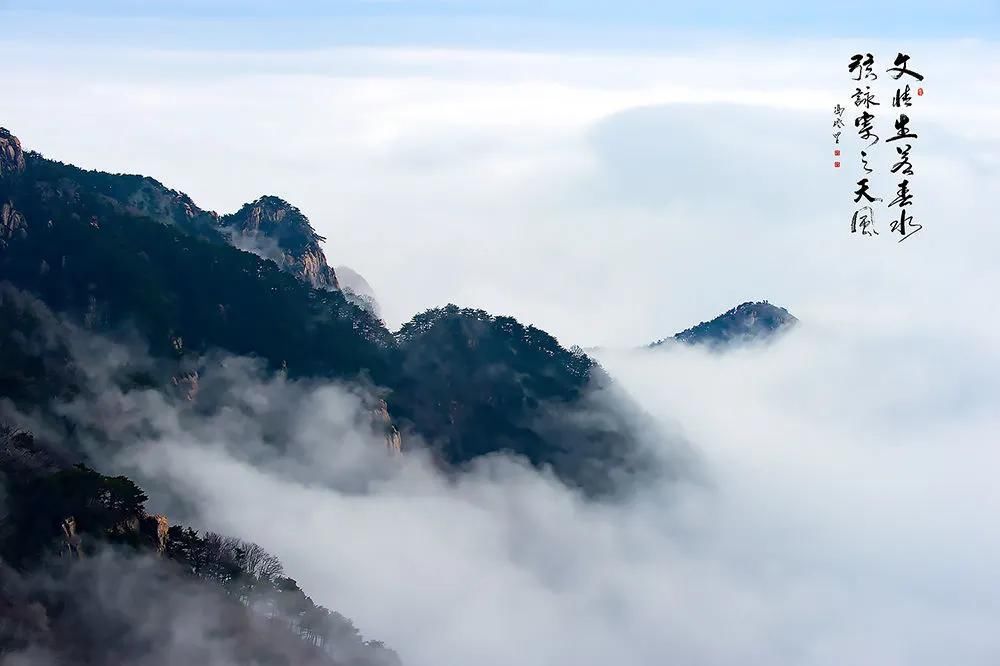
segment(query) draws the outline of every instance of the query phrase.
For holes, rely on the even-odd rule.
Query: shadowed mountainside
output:
[[[169,524],[168,517],[147,512],[145,492],[126,477],[107,477],[83,465],[69,465],[61,453],[36,440],[33,435],[0,422],[0,477],[3,481],[5,510],[0,519],[0,659],[3,663],[103,664],[250,663],[278,666],[293,664],[324,666],[400,666],[398,657],[378,641],[365,641],[349,619],[314,603],[284,571],[279,560],[253,543]]]
[[[260,359],[273,371],[286,371],[289,376],[355,381],[378,387],[385,397],[385,417],[403,452],[410,442],[426,442],[443,468],[459,468],[481,456],[502,452],[515,453],[540,466],[550,466],[563,481],[597,494],[627,487],[631,472],[651,466],[639,463],[643,439],[656,434],[624,394],[607,389],[612,382],[589,357],[563,348],[552,336],[507,317],[493,317],[482,311],[449,306],[419,314],[394,336],[372,312],[341,291],[306,217],[276,197],[264,197],[228,217],[201,210],[187,197],[148,178],[88,171],[22,151],[13,135],[0,134],[0,202],[8,221],[0,231],[0,279],[35,296],[56,314],[70,319],[89,332],[115,335],[127,329],[145,341],[152,356],[177,362],[215,349]],[[7,371],[9,390],[23,401],[39,400],[49,389],[70,390],[51,375],[58,366],[43,346],[35,346]],[[235,235],[280,250],[279,263],[231,245]],[[6,331],[13,345],[20,337],[14,324]],[[41,383],[44,389],[18,382],[19,375]],[[578,418],[585,405],[592,418]],[[588,400],[595,391],[605,399]]]

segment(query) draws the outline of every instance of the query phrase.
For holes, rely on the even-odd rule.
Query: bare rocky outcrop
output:
[[[21,145],[19,140],[5,128],[0,128],[0,179],[19,174],[25,169],[25,162]],[[4,248],[9,240],[17,235],[22,235],[26,233],[26,222],[24,216],[15,209],[12,201],[2,201],[0,205],[0,249]]]
[[[198,370],[191,370],[174,376],[171,381],[185,401],[189,402],[194,401],[197,396],[200,386],[200,375]]]
[[[18,235],[23,235],[27,233],[26,229],[27,227],[24,216],[16,210],[11,202],[7,201],[0,204],[0,248],[5,242]]]
[[[76,521],[74,517],[70,516],[62,521],[61,525],[66,551],[70,557],[78,559],[84,556],[81,546],[81,538],[76,529]]]
[[[12,134],[5,128],[0,128],[0,176],[5,176],[11,174],[17,174],[23,171],[25,167],[25,162],[23,153],[20,142],[17,137]]]
[[[402,438],[398,429],[393,423],[385,400],[379,399],[375,404],[371,411],[374,425],[377,431],[381,431],[384,435],[385,439],[386,447],[391,453],[400,453],[402,450]]]
[[[231,244],[241,249],[273,261],[282,269],[320,289],[340,289],[335,271],[329,265],[320,243],[326,240],[315,232],[308,219],[299,209],[278,197],[264,196],[244,206],[234,214],[223,216],[220,221],[223,231],[229,235]]]
[[[141,537],[146,543],[150,545],[157,554],[162,555],[166,550],[168,543],[168,537],[170,525],[167,517],[161,514],[143,516],[139,522],[139,533]]]

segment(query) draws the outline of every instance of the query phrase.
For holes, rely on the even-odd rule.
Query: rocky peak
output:
[[[19,139],[4,128],[0,128],[0,178],[10,175],[21,173],[25,167],[24,156]],[[7,242],[17,234],[24,235],[26,231],[26,223],[22,214],[15,209],[13,203],[8,200],[0,203],[0,249],[6,248]]]
[[[702,322],[675,335],[671,338],[653,343],[650,347],[656,347],[670,341],[674,341],[689,344],[705,344],[711,346],[720,346],[769,338],[797,323],[798,319],[789,313],[787,309],[772,305],[766,301],[743,303],[707,322]]]
[[[281,268],[312,284],[315,288],[338,289],[339,285],[335,272],[327,263],[321,244],[325,239],[317,234],[304,214],[296,207],[276,196],[265,196],[246,204],[236,213],[222,217],[220,223],[236,247],[273,261]]]
[[[12,173],[19,173],[24,170],[25,166],[24,157],[20,142],[17,137],[4,128],[0,128],[0,177]]]

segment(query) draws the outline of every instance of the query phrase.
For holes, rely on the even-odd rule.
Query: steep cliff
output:
[[[20,141],[5,128],[0,128],[0,179],[10,179],[22,173],[25,167],[25,161]],[[5,247],[8,240],[16,234],[26,234],[26,224],[23,215],[15,209],[13,203],[9,200],[0,201],[0,248]]]
[[[7,241],[17,235],[22,235],[27,233],[27,226],[23,215],[13,207],[12,201],[5,201],[0,204],[0,247],[5,246]]]
[[[320,243],[326,240],[315,232],[308,219],[298,208],[275,196],[264,196],[246,205],[234,214],[223,216],[219,222],[234,246],[275,262],[278,266],[317,288],[324,289],[339,289],[336,273],[328,264]]]
[[[12,134],[5,128],[0,127],[0,176],[19,173],[25,169],[25,162],[23,153],[20,142],[17,137]]]

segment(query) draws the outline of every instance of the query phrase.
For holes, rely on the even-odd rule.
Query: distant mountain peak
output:
[[[675,335],[671,338],[652,343],[649,347],[656,347],[670,341],[692,344],[703,344],[715,347],[768,339],[796,324],[799,320],[786,309],[765,301],[745,302],[706,322],[702,322]]]
[[[298,208],[281,198],[273,195],[264,195],[252,202],[245,204],[235,213],[220,218],[220,226],[230,234],[232,244],[237,247],[273,261],[280,267],[294,274],[317,288],[338,289],[339,285],[335,272],[328,264],[321,243],[326,240],[316,232],[307,218]]]

